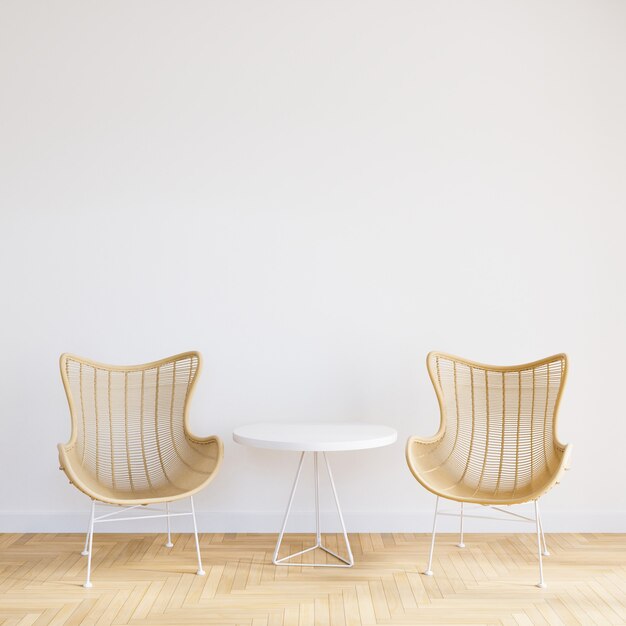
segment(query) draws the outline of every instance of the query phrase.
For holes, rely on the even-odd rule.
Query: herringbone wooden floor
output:
[[[173,549],[164,548],[164,535],[95,535],[93,589],[82,588],[86,559],[80,555],[84,537],[76,534],[0,535],[0,624],[64,624],[201,625],[298,626],[354,626],[362,624],[493,624],[518,625],[541,624],[626,624],[626,535],[554,534],[547,537],[551,555],[544,560],[548,589],[536,589],[537,569],[534,535],[466,535],[466,549],[455,547],[456,536],[439,535],[432,579],[421,574],[427,555],[429,535],[381,534],[350,535],[357,565],[352,569],[277,567],[270,564],[275,535],[203,535],[201,540],[206,577],[197,577],[193,535],[175,535]],[[285,550],[297,551],[310,540],[310,536],[290,535]],[[332,549],[338,548],[337,536],[329,535],[326,544]],[[306,559],[327,558],[316,552],[306,555]]]

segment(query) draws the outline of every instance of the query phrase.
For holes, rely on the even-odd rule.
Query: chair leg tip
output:
[[[173,547],[173,543],[171,542],[167,542],[164,547],[171,548]]]
[[[462,548],[466,547],[465,546],[465,543],[461,542],[457,544],[457,547]]]
[[[90,553],[86,550],[83,550],[81,553],[82,556],[88,556],[89,554]]]
[[[433,576],[433,571],[429,569],[424,571],[423,574],[427,576]]]
[[[543,589],[547,588],[547,584],[545,582],[541,582],[536,585],[536,586]]]
[[[91,582],[87,581],[89,582],[85,582],[83,585],[84,588],[91,588],[93,586]]]
[[[197,570],[196,574],[199,576],[203,576],[205,575],[205,571],[201,569]]]
[[[547,550],[546,550],[542,552],[542,555],[545,556],[550,556],[550,552]]]

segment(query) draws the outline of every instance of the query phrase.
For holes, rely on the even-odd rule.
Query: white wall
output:
[[[115,363],[147,361],[192,348],[202,351],[206,363],[191,410],[194,430],[223,437],[227,451],[221,475],[198,499],[204,530],[274,530],[284,505],[297,456],[240,448],[230,438],[235,425],[262,420],[357,420],[395,425],[400,441],[391,448],[336,456],[336,477],[349,523],[354,530],[427,530],[433,498],[410,477],[402,452],[407,435],[435,431],[439,417],[424,362],[427,350],[439,349],[487,362],[515,364],[565,350],[571,357],[571,374],[562,405],[561,437],[575,445],[572,472],[545,500],[544,511],[550,530],[626,530],[624,369],[626,178],[626,3],[591,0],[584,2],[450,2],[62,1],[4,0],[0,5],[0,248],[2,276],[0,490],[1,530],[82,530],[88,503],[58,472],[55,445],[69,436],[69,419],[56,361],[63,350]],[[296,509],[310,511],[310,476]]]

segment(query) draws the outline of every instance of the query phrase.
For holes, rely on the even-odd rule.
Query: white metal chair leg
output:
[[[541,517],[541,515],[539,512],[539,525],[541,534],[543,549],[543,553],[542,551],[543,556],[549,556],[550,552],[548,551],[544,532],[543,525]]]
[[[464,504],[462,501],[460,504],[460,511],[461,509],[460,518],[460,536],[459,543],[456,545],[460,548],[464,548],[465,547],[464,540],[464,530],[463,526],[464,520],[463,514],[464,516]]]
[[[315,500],[316,522],[316,547],[321,547],[320,515],[319,498],[319,477],[318,456],[318,452],[314,452],[314,464],[315,486]]]
[[[167,525],[167,542],[164,547],[170,548],[174,547],[173,546],[171,539],[170,514],[169,506],[170,508],[170,506],[169,502],[166,503]],[[195,519],[195,514],[194,516],[194,521]]]
[[[434,547],[436,530],[437,512],[438,512],[439,496],[436,496],[436,502],[433,522],[432,533],[429,560],[427,569],[423,573],[428,576],[433,576],[432,566],[432,562]]]
[[[194,529],[195,541],[198,563],[197,575],[202,576],[206,575],[204,570],[203,570],[201,558],[197,528],[197,524],[194,503],[193,498],[194,497],[190,496],[193,524]],[[169,522],[169,516],[168,518],[168,524]]]
[[[142,504],[117,508],[112,512],[104,514],[96,515],[96,500],[92,500],[90,520],[89,528],[87,534],[85,547],[82,553],[88,557],[86,581],[83,586],[87,588],[93,587],[90,579],[91,573],[92,554],[94,529],[96,523],[124,522],[132,520],[164,518],[167,518],[168,542],[168,547],[172,547],[170,521],[170,517],[191,516],[192,518],[198,563],[197,575],[205,575],[202,565],[196,516],[193,498],[191,496],[191,510],[182,512],[170,512],[169,503],[166,503],[166,511],[163,515],[163,509],[154,509],[146,508],[146,512],[152,513],[148,515],[132,516],[125,516],[125,513],[134,509],[148,507],[148,505]]]
[[[534,500],[535,508],[535,518],[536,526],[537,544],[539,564],[539,568],[540,580],[536,587],[544,588],[547,586],[544,581],[543,573],[542,556],[541,531],[541,526],[538,500]]]
[[[92,500],[91,516],[90,521],[90,525],[88,537],[88,553],[87,574],[85,583],[82,585],[86,588],[91,588],[92,584],[90,580],[93,542],[94,519],[95,517],[95,500]]]
[[[91,521],[93,516],[90,516],[90,519],[88,527],[85,538],[85,542],[83,551],[81,553],[82,556],[87,556],[89,553],[88,546],[89,548],[89,540],[92,521]]]

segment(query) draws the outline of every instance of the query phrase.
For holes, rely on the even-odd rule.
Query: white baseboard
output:
[[[541,511],[546,532],[571,532],[626,533],[626,511],[550,511],[548,506]],[[70,513],[46,512],[29,513],[9,512],[0,512],[0,532],[29,533],[85,532],[88,522],[89,510]],[[431,531],[432,521],[432,511],[413,512],[377,512],[345,513],[345,521],[349,532],[407,532],[427,533]],[[197,512],[198,524],[200,532],[237,533],[276,533],[282,522],[283,512]],[[466,518],[465,523],[465,532],[533,532],[533,524]],[[97,532],[147,533],[164,531],[165,519],[148,519],[143,521],[131,521],[97,525]],[[293,512],[286,532],[310,532],[313,527],[313,513]],[[337,532],[339,528],[335,512],[321,514],[323,532]],[[453,532],[458,526],[458,519],[450,517],[439,517],[438,530],[442,532]],[[191,521],[185,517],[172,519],[172,532],[191,532]],[[516,509],[523,514],[533,515],[529,511]],[[183,511],[183,504],[176,507]]]

